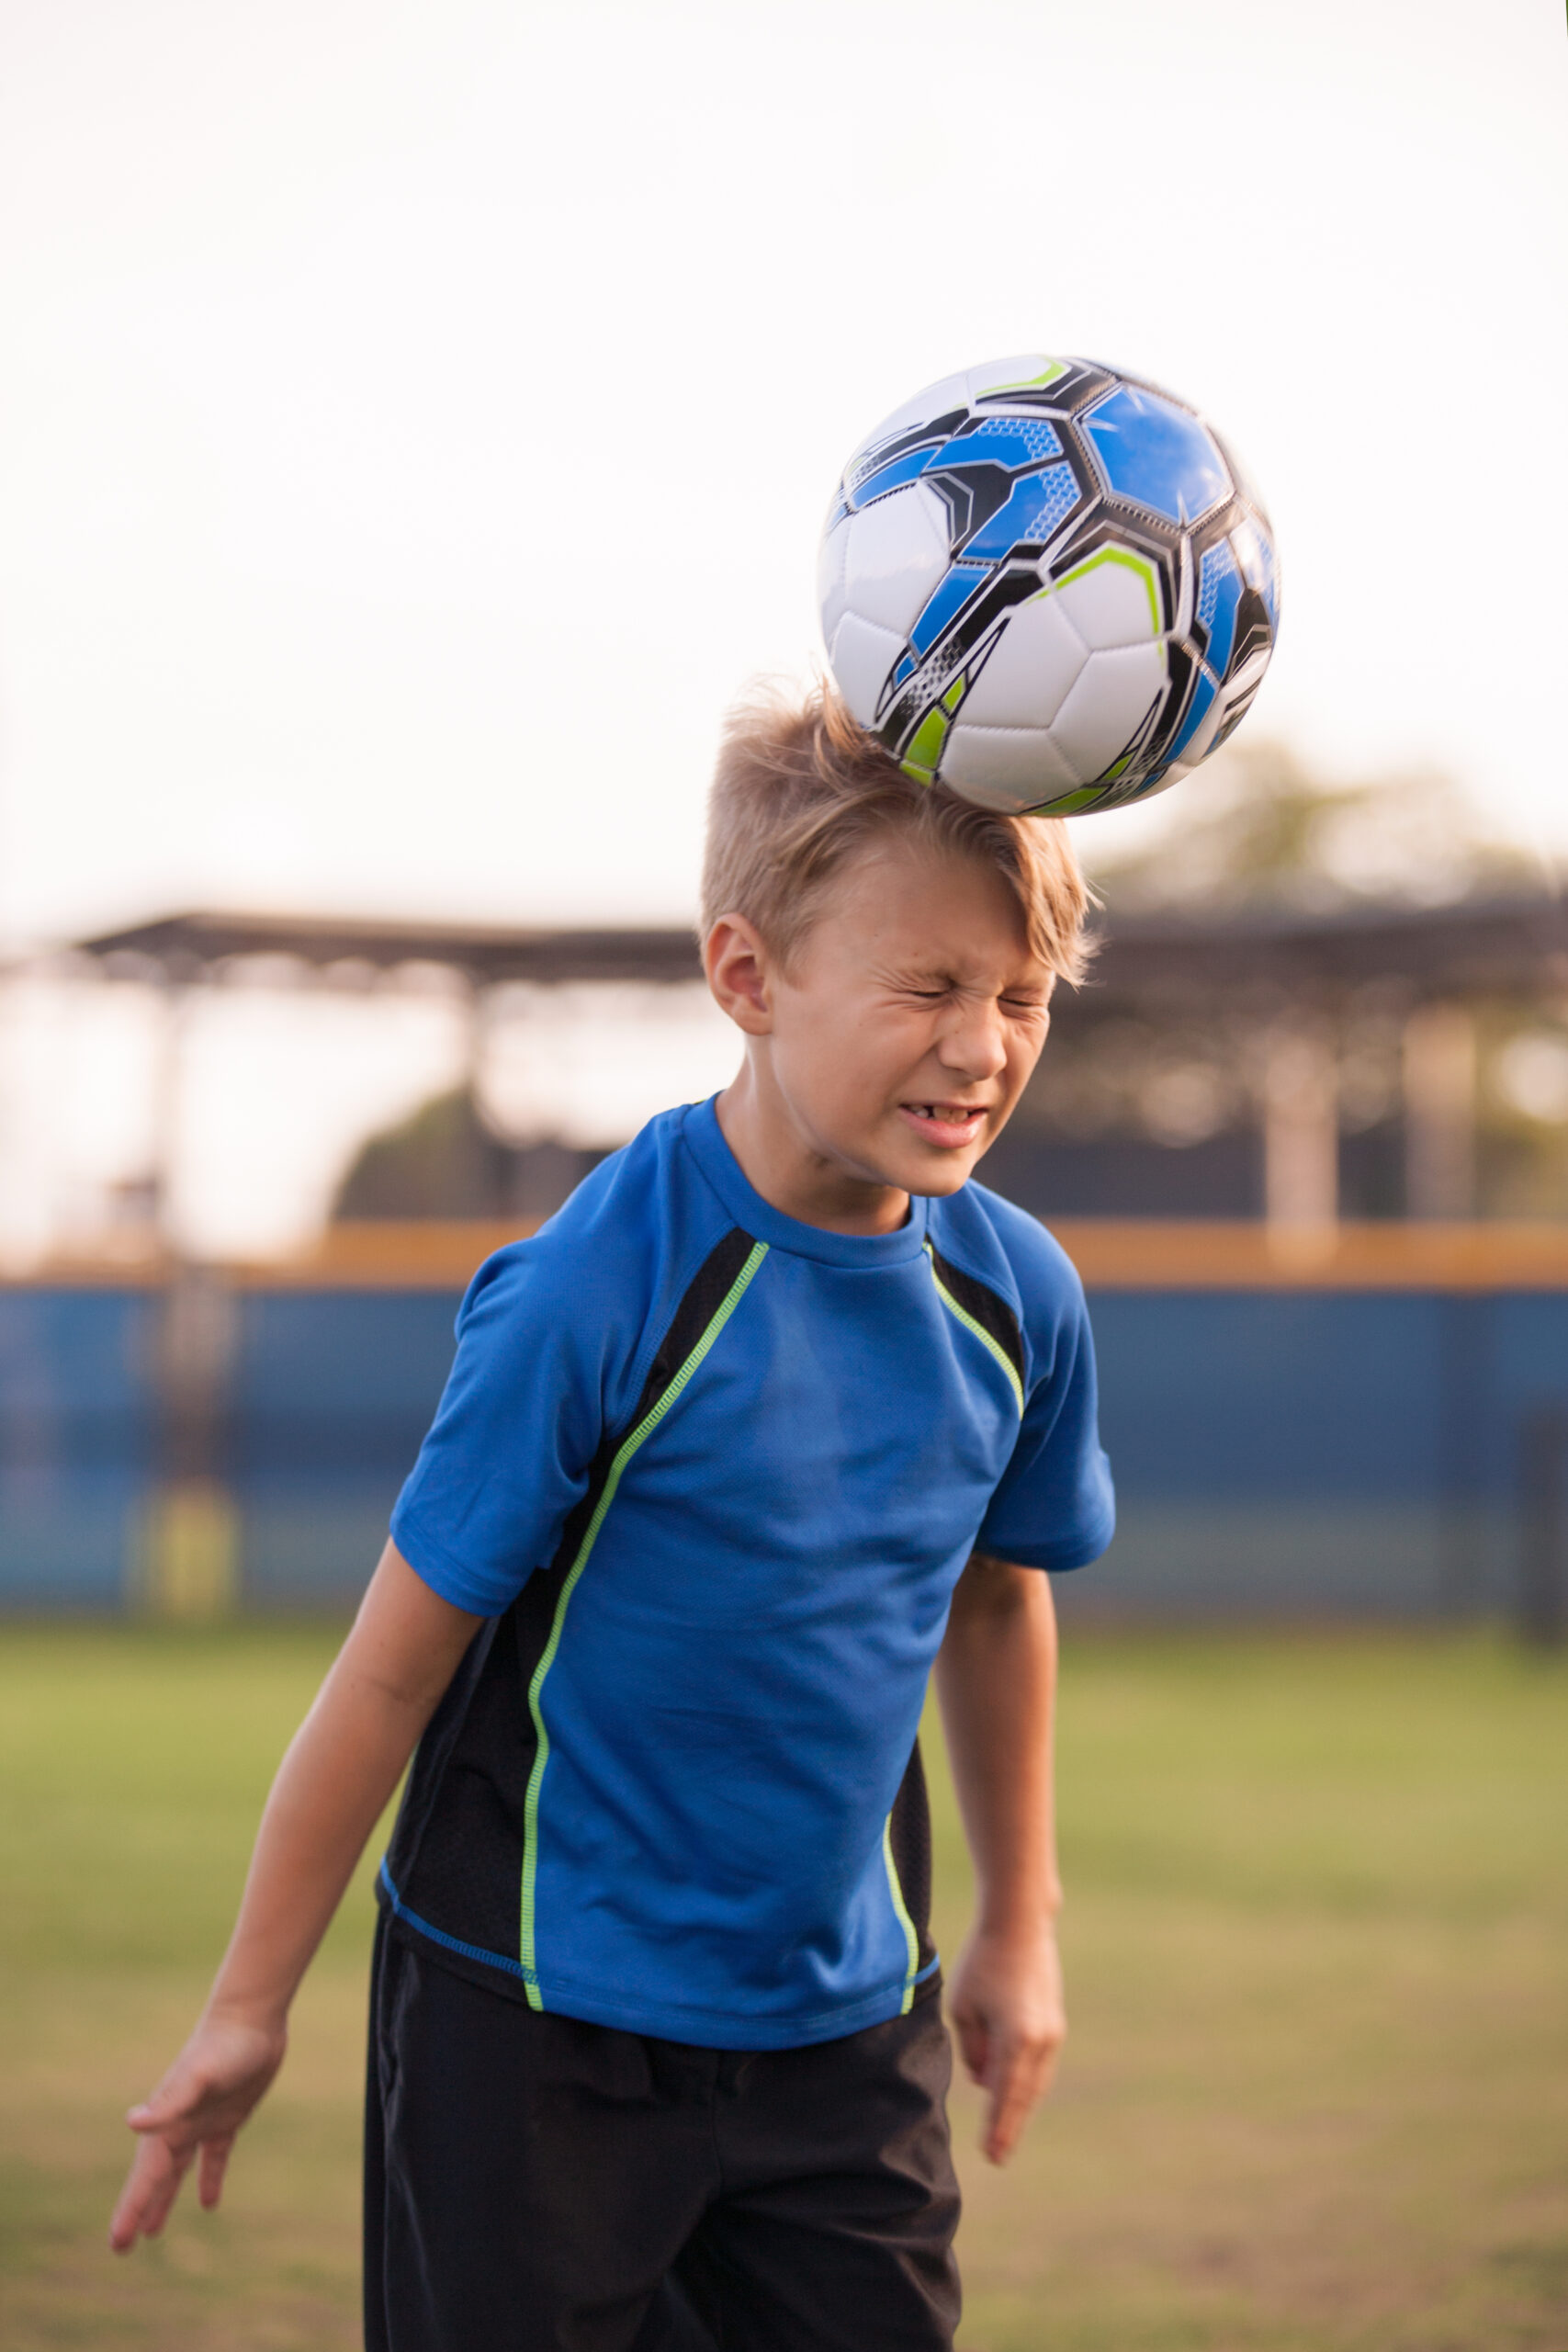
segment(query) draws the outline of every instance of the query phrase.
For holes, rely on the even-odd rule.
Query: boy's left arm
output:
[[[976,1875],[976,1918],[952,1982],[949,2007],[966,2069],[989,2095],[981,2146],[992,2162],[1003,2163],[1015,2147],[1028,2114],[1047,2086],[1066,2030],[1055,1924],[1061,1899],[1055,1840],[1053,1739],[1057,1642],[1052,1590],[1045,1573],[976,1553],[959,1580],[935,1672],[954,1785]]]

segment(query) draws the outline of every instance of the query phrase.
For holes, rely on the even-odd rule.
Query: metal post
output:
[[[1337,1065],[1332,1034],[1325,1023],[1300,1018],[1277,1024],[1267,1035],[1263,1091],[1266,1227],[1270,1251],[1279,1258],[1310,1263],[1331,1258],[1337,1241],[1338,1207],[1338,1116]]]
[[[239,1600],[240,1552],[238,1512],[228,1480],[231,1391],[238,1337],[238,1303],[231,1289],[209,1269],[175,1262],[165,1280],[154,1349],[159,1412],[158,1481],[150,1496],[140,1577],[142,1601],[153,1613],[175,1619],[211,1620],[229,1614]]]
[[[1403,1052],[1406,1155],[1406,1214],[1414,1219],[1452,1220],[1470,1217],[1475,1207],[1475,1103],[1477,1055],[1474,1019],[1464,1007],[1450,1002],[1417,1006],[1405,1023]]]
[[[1438,1320],[1437,1363],[1439,1405],[1438,1573],[1435,1598],[1439,1613],[1453,1618],[1474,1616],[1483,1609],[1489,1544],[1488,1474],[1489,1434],[1495,1381],[1495,1300],[1490,1292],[1450,1292],[1436,1302]]]
[[[180,1187],[186,1077],[185,1042],[195,973],[172,971],[164,990],[164,1028],[154,1108],[154,1197],[164,1264],[151,1368],[157,1399],[158,1447],[155,1476],[130,1566],[132,1590],[140,1603],[156,1615],[183,1620],[210,1620],[228,1614],[238,1599],[240,1567],[239,1515],[227,1480],[231,1379],[237,1350],[237,1303],[231,1291],[212,1271],[189,1261],[182,1247]]]
[[[1540,1646],[1558,1646],[1568,1631],[1568,1408],[1555,1404],[1530,1412],[1521,1424],[1519,1455],[1520,1498],[1520,1555],[1519,1631],[1526,1641]]]

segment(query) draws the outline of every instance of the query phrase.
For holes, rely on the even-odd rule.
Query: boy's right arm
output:
[[[275,2076],[285,2054],[288,2007],[369,1837],[481,1620],[438,1597],[388,1543],[350,1634],[278,1770],[264,1815],[233,1936],[196,2030],[150,2099],[127,2118],[141,2142],[110,2224],[110,2245],[121,2253],[163,2227],[185,2173],[200,2150],[199,2201],[214,2207],[235,2135]]]

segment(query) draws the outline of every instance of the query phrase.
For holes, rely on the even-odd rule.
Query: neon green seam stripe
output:
[[[919,1938],[904,1900],[892,1849],[890,1815],[885,1824],[883,1845],[884,1859],[894,1907],[905,1937],[907,1958],[907,1971],[900,2014],[907,2014],[912,2006],[915,1983],[919,1969]]]
[[[972,1333],[988,1351],[1006,1374],[1021,1419],[1024,1408],[1022,1386],[1017,1369],[1005,1351],[989,1332],[962,1306],[942,1283],[936,1272],[932,1246],[928,1240],[924,1246],[931,1264],[932,1278],[940,1298],[957,1321]]]
[[[1055,594],[1080,580],[1105,564],[1112,563],[1129,570],[1140,580],[1149,602],[1151,616],[1151,637],[1157,640],[1160,635],[1160,613],[1153,567],[1143,559],[1124,549],[1112,547],[1104,548],[1076,567],[1042,594]]]
[[[1048,387],[1067,372],[1064,362],[1049,357],[1043,372],[1034,378],[987,387],[977,396],[982,399],[1002,396],[1007,393],[1024,390]]]
[[[613,1501],[626,1464],[678,1399],[717,1338],[768,1251],[766,1244],[755,1243],[731,1287],[668,1388],[615,1452],[603,1492],[559,1595],[548,1640],[529,1685],[529,1705],[536,1730],[536,1750],[525,1798],[520,1952],[528,2003],[537,2010],[543,2006],[536,1976],[535,1897],[537,1855],[538,1809],[542,1782],[550,1750],[542,1708],[542,1689],[558,1651],[570,1600]]]

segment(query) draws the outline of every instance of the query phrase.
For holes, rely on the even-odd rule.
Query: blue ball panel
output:
[[[964,545],[966,558],[996,560],[1006,557],[1020,542],[1042,547],[1077,503],[1081,492],[1069,467],[1062,464],[1016,481],[1007,502]]]
[[[988,576],[985,566],[955,563],[936,588],[910,630],[909,643],[921,654],[928,650]]]
[[[1212,706],[1217,689],[1213,679],[1200,666],[1190,706],[1175,739],[1167,751],[1166,757],[1167,763],[1179,757],[1199,729]]]
[[[983,420],[976,428],[947,442],[932,463],[932,470],[984,462],[1014,470],[1063,456],[1062,445],[1054,428],[1043,419],[1021,418],[990,418]]]
[[[885,466],[873,468],[865,476],[849,486],[850,503],[855,511],[919,478],[926,469],[933,456],[932,448],[929,446],[906,452]]]
[[[1122,385],[1103,398],[1085,419],[1085,428],[1111,492],[1179,525],[1195,521],[1231,495],[1231,480],[1215,443],[1200,420],[1177,406],[1132,386]]]
[[[1207,660],[1217,679],[1224,676],[1234,647],[1236,613],[1244,583],[1229,542],[1221,541],[1202,557],[1197,617],[1208,634]]]

